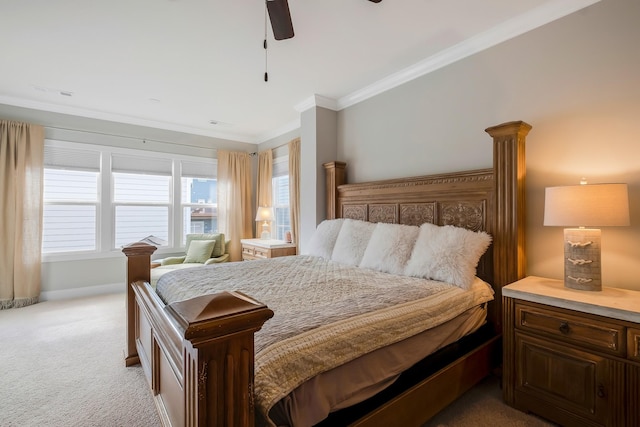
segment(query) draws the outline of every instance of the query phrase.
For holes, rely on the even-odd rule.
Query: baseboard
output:
[[[124,288],[122,283],[115,283],[113,284],[108,284],[59,290],[53,291],[42,291],[40,294],[40,301],[47,301],[71,299],[75,298],[91,296],[114,293],[124,292]]]

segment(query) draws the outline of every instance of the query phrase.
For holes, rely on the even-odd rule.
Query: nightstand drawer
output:
[[[252,250],[254,250],[254,256],[257,258],[270,258],[269,249],[257,247],[256,247]]]
[[[551,310],[541,306],[518,303],[516,307],[516,328],[536,334],[541,333],[556,337],[563,341],[624,357],[626,334],[626,328],[622,325],[610,322],[605,322],[601,319],[595,320],[586,317],[573,315],[565,310],[559,309]]]
[[[242,248],[242,254],[246,255],[250,255],[253,256],[254,254],[254,247],[247,246],[243,245]]]
[[[628,354],[628,358],[637,362],[640,362],[640,329],[630,328],[628,330],[627,344]]]

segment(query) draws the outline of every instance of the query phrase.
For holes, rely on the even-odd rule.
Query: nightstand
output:
[[[536,414],[565,426],[640,426],[640,325],[640,291],[604,287],[601,292],[582,291],[565,288],[562,281],[530,276],[503,288],[503,394],[506,403],[518,409]]]
[[[251,239],[241,239],[242,249],[242,261],[250,260],[272,258],[284,256],[296,255],[296,244],[288,243],[279,240]]]

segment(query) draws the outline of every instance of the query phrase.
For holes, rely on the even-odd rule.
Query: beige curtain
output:
[[[225,235],[226,240],[230,240],[229,251],[231,261],[241,261],[241,239],[252,237],[253,222],[251,196],[251,165],[249,153],[222,151],[218,150],[218,227]]]
[[[0,121],[0,304],[0,308],[22,307],[38,302],[41,282],[41,264],[43,173],[44,139],[44,127],[29,124],[9,121]]]
[[[271,149],[259,153],[257,177],[257,186],[256,193],[257,197],[256,204],[257,202],[256,209],[263,206],[268,207],[272,206],[272,186],[273,164],[273,154]],[[260,236],[260,223],[256,221],[256,236]]]
[[[290,218],[292,238],[293,242],[298,245],[300,214],[300,138],[297,138],[289,142],[288,146],[289,156],[289,189],[290,193],[289,197],[290,209]]]

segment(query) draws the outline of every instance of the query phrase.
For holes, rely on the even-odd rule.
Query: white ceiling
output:
[[[384,0],[377,4],[364,0],[288,0],[296,36],[290,40],[275,41],[268,26],[268,82],[264,82],[265,54],[262,44],[265,28],[264,2],[257,0],[32,0],[26,1],[0,0],[0,103],[247,142],[257,143],[299,126],[299,111],[315,104],[339,110],[402,83],[587,6],[599,0]]]

